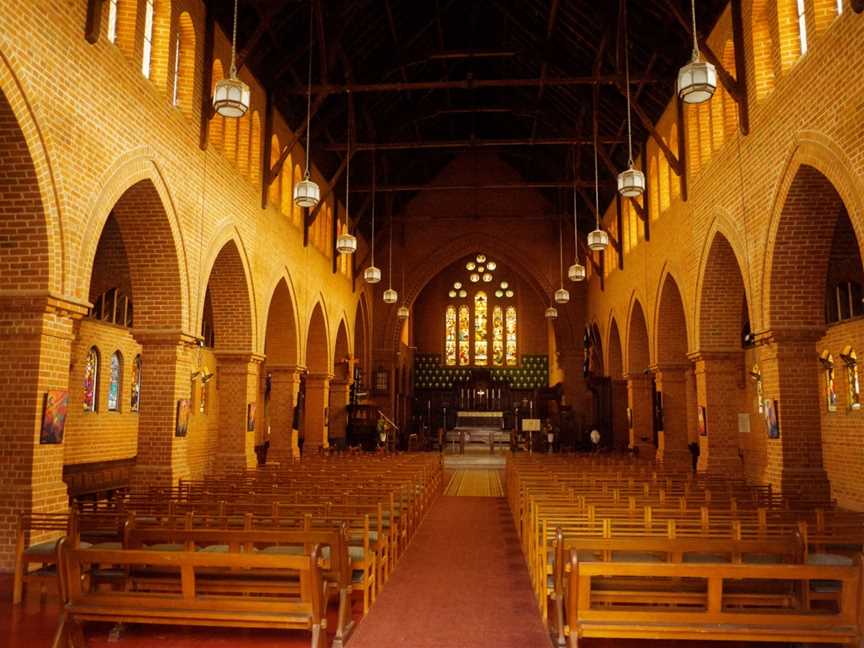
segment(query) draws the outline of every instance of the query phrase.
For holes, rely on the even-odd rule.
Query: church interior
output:
[[[12,648],[195,646],[650,648],[665,646],[864,646],[864,413],[858,356],[864,343],[864,0],[20,0],[0,4],[0,368],[0,645]]]

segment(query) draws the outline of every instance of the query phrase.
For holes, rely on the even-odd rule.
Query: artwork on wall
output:
[[[779,415],[779,405],[777,400],[764,399],[764,415],[769,439],[776,439],[780,438]]]
[[[140,354],[135,357],[133,364],[133,377],[131,389],[130,406],[130,411],[135,412],[139,412],[140,404],[141,379],[142,367],[142,359]]]
[[[97,347],[94,346],[89,349],[84,370],[83,389],[84,394],[83,401],[83,412],[93,412],[97,411],[98,403],[99,353]]]
[[[751,430],[750,421],[750,414],[746,413],[738,413],[738,432],[744,434],[749,434]]]
[[[199,413],[206,414],[207,410],[207,403],[208,387],[207,383],[201,382],[199,389]]]
[[[756,389],[756,410],[759,414],[763,414],[763,386],[762,382],[761,371],[758,364],[754,364],[750,374],[755,383]]]
[[[190,414],[190,399],[178,399],[177,404],[175,436],[178,437],[183,437],[187,436]]]
[[[40,444],[59,444],[63,442],[66,417],[68,408],[69,393],[66,389],[47,390],[44,397],[43,412],[40,435]]]
[[[705,406],[699,406],[697,410],[697,416],[698,430],[699,436],[707,436],[708,432],[707,427],[707,412]]]
[[[849,409],[857,411],[861,409],[861,394],[859,373],[857,363],[857,354],[850,346],[846,346],[841,353],[841,357],[846,366],[847,390],[848,405]]]
[[[824,375],[824,385],[827,411],[832,412],[837,411],[838,401],[835,385],[834,363],[832,354],[825,349],[820,356],[820,362],[822,366]]]
[[[255,431],[255,423],[256,407],[256,403],[249,403],[247,406],[247,431],[251,432]]]

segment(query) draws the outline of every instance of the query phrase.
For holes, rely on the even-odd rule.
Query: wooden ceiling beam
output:
[[[677,156],[671,150],[662,137],[658,134],[652,121],[631,95],[630,102],[630,106],[652,138],[665,155],[670,166],[677,175],[681,176],[684,171]],[[621,94],[626,97],[626,91],[622,84],[616,86]]]
[[[236,65],[238,72],[248,63],[250,57],[262,39],[271,29],[274,20],[281,12],[284,6],[281,2],[273,2],[262,14],[258,9],[257,4],[255,9],[258,13],[259,19],[254,32],[238,51],[236,58]],[[299,6],[291,12],[289,19],[293,17],[299,10]],[[280,21],[281,24],[286,21]]]
[[[572,188],[574,183],[571,179],[556,181],[533,181],[467,184],[449,184],[445,185],[421,184],[377,185],[377,193],[392,193],[430,191],[456,191],[526,189],[547,189]],[[577,183],[577,188],[594,188],[594,182],[580,179]],[[351,192],[372,192],[372,186],[351,186]],[[615,187],[615,182],[601,181],[600,186],[605,187]]]
[[[442,149],[481,148],[491,148],[517,146],[593,146],[593,139],[588,136],[578,137],[544,138],[536,139],[525,138],[478,140],[479,139],[419,141],[403,141],[375,143],[364,143],[358,142],[352,143],[352,148],[355,152],[370,151],[417,150]],[[347,144],[343,142],[325,145],[321,149],[333,152],[342,152],[347,150]],[[599,137],[598,142],[602,144],[613,144],[627,141],[619,137]]]

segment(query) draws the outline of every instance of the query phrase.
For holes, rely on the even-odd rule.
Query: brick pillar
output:
[[[706,418],[707,435],[699,438],[700,451],[698,471],[740,477],[743,473],[741,460],[738,454],[738,427],[737,414],[738,392],[743,388],[741,370],[743,358],[741,350],[728,352],[701,352],[690,356],[695,365],[697,405],[706,407]]]
[[[254,450],[256,432],[248,430],[248,415],[249,405],[254,403],[257,409],[258,378],[259,370],[263,357],[255,354],[244,352],[217,352],[218,369],[219,415],[218,449],[216,459],[217,470],[240,470],[257,466],[257,460]]]
[[[830,485],[822,461],[821,417],[823,390],[816,346],[822,331],[788,333],[775,331],[758,334],[759,360],[763,383],[763,399],[777,400],[780,439],[767,439],[767,459],[765,473],[767,480],[784,495],[803,496],[809,499],[830,499]]]
[[[629,445],[629,433],[626,415],[626,409],[628,406],[628,390],[626,381],[613,379],[611,388],[612,392],[612,422],[611,420],[612,430],[611,441],[615,449],[622,451]]]
[[[653,457],[655,450],[653,444],[653,409],[651,385],[651,376],[643,374],[629,374],[625,376],[627,383],[628,406],[632,409],[632,428],[629,433],[629,448],[639,448],[640,456]]]
[[[13,296],[0,299],[0,362],[2,387],[0,391],[0,510],[0,571],[9,571],[13,568],[17,512],[61,512],[67,509],[68,499],[66,486],[62,479],[64,448],[63,444],[40,444],[40,431],[45,395],[48,389],[68,389],[70,359],[74,320],[83,316],[87,310],[84,305],[45,295],[41,296]],[[69,402],[69,407],[81,407],[81,403]]]
[[[657,459],[667,465],[685,468],[690,465],[690,454],[687,447],[688,441],[688,409],[687,372],[690,366],[668,365],[655,367],[656,389],[662,394],[663,416],[663,429],[658,435],[658,446]]]
[[[136,329],[133,334],[142,347],[142,371],[140,409],[138,421],[138,452],[133,479],[133,487],[138,488],[148,486],[169,486],[177,483],[178,479],[189,477],[186,438],[175,436],[178,400],[191,398],[190,380],[193,369],[197,340],[192,336],[178,332],[162,331],[151,331]]]
[[[306,379],[306,387],[304,425],[304,453],[316,452],[318,448],[329,446],[328,437],[326,427],[325,410],[329,405],[329,385],[332,375],[328,373],[309,373]]]
[[[291,436],[295,406],[300,382],[300,377],[304,368],[297,365],[268,365],[267,368],[271,375],[270,407],[271,443],[268,453],[268,461],[277,461],[282,462],[290,460],[292,455]]]
[[[347,435],[347,406],[349,401],[350,391],[350,382],[346,380],[331,380],[329,387],[329,436],[331,441],[338,439],[345,440]]]

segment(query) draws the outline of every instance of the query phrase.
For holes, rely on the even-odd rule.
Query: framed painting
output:
[[[40,434],[40,444],[58,444],[63,443],[65,423],[68,409],[69,391],[64,389],[48,390],[44,396],[43,413]]]
[[[188,430],[191,406],[190,399],[180,399],[177,401],[175,434],[176,437],[186,437]]]
[[[768,435],[768,439],[780,439],[779,414],[779,405],[777,400],[764,399],[764,413]]]
[[[255,431],[256,403],[249,403],[247,406],[247,431],[251,432]]]

